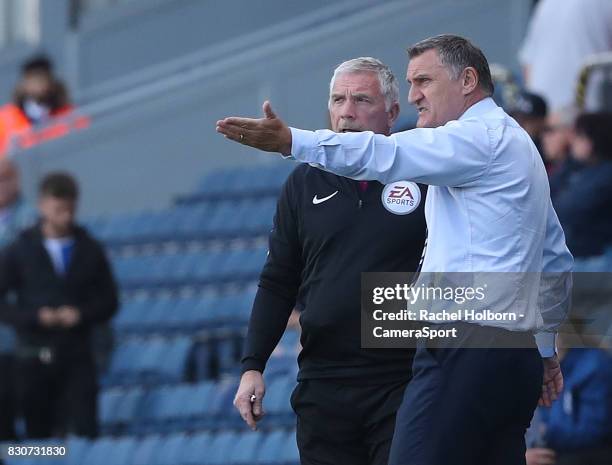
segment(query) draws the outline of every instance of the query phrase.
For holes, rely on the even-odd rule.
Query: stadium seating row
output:
[[[180,331],[190,332],[202,329],[244,327],[249,317],[254,295],[254,290],[250,289],[241,293],[218,296],[210,295],[188,297],[186,298],[169,296],[161,298],[157,297],[153,298],[149,297],[124,300],[120,311],[114,320],[114,327],[120,333],[146,333]]]
[[[189,197],[185,197],[180,201],[187,202],[200,201],[204,199],[216,199],[250,197],[259,197],[267,195],[277,196],[281,189],[282,185],[289,174],[297,165],[293,163],[282,162],[266,168],[259,166],[237,168],[213,172],[204,177],[195,191]]]
[[[121,340],[112,355],[108,369],[101,380],[103,386],[126,386],[138,384],[155,385],[181,382],[187,379],[202,380],[217,378],[224,375],[234,375],[238,374],[243,341],[242,333],[217,330],[208,335],[190,337],[186,336],[166,337],[158,335],[146,337],[129,337]],[[273,374],[293,372],[298,350],[298,333],[294,331],[287,331],[281,340],[270,361],[267,371]]]
[[[120,215],[88,221],[87,225],[94,235],[109,245],[152,243],[162,241],[182,241],[191,240],[224,239],[266,234],[271,227],[276,201],[274,197],[252,199],[211,201],[190,205],[180,205],[164,211],[148,212]]]
[[[233,408],[232,403],[239,381],[235,378],[217,382],[209,381],[198,383],[161,386],[148,389],[140,386],[125,388],[111,388],[103,391],[99,398],[99,415],[102,431],[111,434],[132,434],[136,435],[207,429],[240,428],[244,425],[239,415]],[[295,385],[295,375],[290,376],[278,376],[269,380],[266,395],[266,416],[261,423],[262,426],[293,426],[295,420],[288,400]]]
[[[242,282],[256,279],[260,272],[267,253],[266,248],[211,251],[195,253],[182,252],[174,254],[122,257],[113,258],[113,265],[116,276],[122,288],[130,289],[137,288],[158,287],[166,288],[174,286],[201,284],[211,284],[223,282]]]

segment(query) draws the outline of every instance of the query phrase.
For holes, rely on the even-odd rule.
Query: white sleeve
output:
[[[292,157],[298,161],[312,164],[332,173],[358,180],[377,180],[385,184],[400,180],[409,180],[426,184],[453,187],[470,185],[478,181],[488,169],[492,158],[491,139],[498,134],[492,135],[485,125],[474,121],[454,121],[438,128],[423,128],[406,131],[387,136],[367,132],[338,134],[328,130],[308,131],[291,128],[293,141],[292,146]]]
[[[538,300],[538,306],[544,323],[543,327],[536,335],[536,340],[542,356],[547,357],[554,355],[556,330],[567,318],[571,305],[573,258],[566,245],[563,231],[551,202],[549,201],[543,256],[543,262]]]

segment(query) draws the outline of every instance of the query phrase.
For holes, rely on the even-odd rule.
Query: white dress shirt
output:
[[[506,302],[525,301],[524,318],[514,323],[479,322],[479,324],[503,327],[507,329],[534,332],[543,357],[553,355],[555,330],[569,310],[573,259],[565,244],[564,235],[550,200],[548,180],[541,157],[527,133],[490,98],[485,98],[472,106],[457,120],[437,128],[420,128],[386,136],[367,132],[339,134],[328,130],[308,131],[291,128],[293,140],[291,158],[349,178],[389,183],[401,180],[415,181],[429,185],[425,208],[428,231],[428,245],[421,272],[513,273],[506,291]],[[550,273],[562,274],[562,279],[538,279],[541,272]]]

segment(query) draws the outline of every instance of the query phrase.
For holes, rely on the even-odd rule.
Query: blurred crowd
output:
[[[612,110],[609,79],[593,79],[593,63],[600,63],[607,73],[612,65],[612,6],[610,0],[540,0],[536,5],[519,57],[523,70],[524,87],[505,103],[506,109],[529,134],[540,151],[549,176],[551,199],[564,230],[568,247],[577,260],[602,255],[612,250]],[[590,348],[570,347],[566,339],[559,337],[558,350],[565,382],[563,394],[550,408],[538,407],[527,436],[526,465],[602,465],[612,463],[612,358],[609,352],[596,347]]]
[[[564,230],[568,247],[576,258],[582,258],[601,255],[612,245],[612,217],[609,213],[612,206],[612,112],[580,112],[576,107],[566,107],[554,112],[548,112],[546,103],[543,98],[535,94],[524,91],[507,105],[507,110],[527,131],[540,151],[549,175],[551,199]]]

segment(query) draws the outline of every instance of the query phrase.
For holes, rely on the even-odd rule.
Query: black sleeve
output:
[[[1,251],[0,255],[0,320],[11,325],[17,329],[30,329],[38,326],[38,309],[35,308],[31,309],[20,308],[16,305],[9,303],[8,299],[10,292],[17,292],[21,286],[20,269],[18,257],[18,251],[20,246],[18,240]]]
[[[252,309],[242,361],[242,372],[249,370],[263,371],[267,361],[282,336],[295,303],[301,280],[303,264],[296,217],[297,212],[295,198],[295,170],[285,183],[278,201],[274,221],[274,225],[269,237],[269,253],[260,276],[259,286]]]
[[[94,241],[93,243],[96,271],[96,280],[95,285],[91,287],[92,292],[87,300],[80,308],[82,324],[89,325],[109,321],[117,311],[119,306],[118,294],[116,284],[108,261],[101,245]]]

